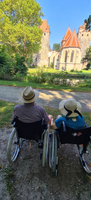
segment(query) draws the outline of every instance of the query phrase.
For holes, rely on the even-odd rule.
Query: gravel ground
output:
[[[23,145],[19,156],[16,162],[12,166],[8,163],[6,154],[7,150],[7,145],[8,141],[12,128],[8,129],[4,127],[3,129],[0,129],[0,200],[9,200],[13,199],[18,200],[72,200],[91,200],[91,179],[87,176],[83,170],[79,161],[79,157],[78,150],[76,145],[60,145],[60,149],[59,147],[58,152],[59,161],[58,168],[58,175],[56,178],[47,165],[44,169],[41,164],[40,155],[40,149],[38,148],[38,144],[32,140],[31,149],[29,149],[29,141],[25,141]],[[91,93],[69,92],[58,91],[44,90],[39,90],[40,94],[40,98],[35,102],[39,105],[43,105],[58,108],[58,105],[61,100],[64,99],[73,97],[82,104],[82,111],[91,112]],[[18,96],[20,92],[23,88],[16,87],[0,86],[0,99],[13,102],[18,102]]]
[[[91,179],[86,175],[81,166],[79,161],[79,157],[78,150],[76,146],[77,145],[62,145],[60,144],[58,151],[59,162],[58,167],[58,175],[56,178],[54,175],[50,170],[48,166],[47,166],[43,168],[41,164],[40,155],[40,151],[42,151],[38,148],[38,144],[34,141],[32,141],[31,148],[30,150],[29,147],[29,141],[25,141],[23,145],[19,156],[17,160],[13,166],[9,165],[7,159],[6,153],[7,149],[7,144],[10,133],[12,129],[3,128],[0,132],[0,150],[1,148],[0,155],[0,200],[9,200],[13,199],[18,200],[67,200],[90,200],[91,198]]]

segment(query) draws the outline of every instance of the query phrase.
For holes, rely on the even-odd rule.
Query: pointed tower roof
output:
[[[40,28],[40,30],[41,28],[43,32],[49,32],[50,34],[49,25],[47,25],[47,20],[41,20],[44,22],[39,26]]]
[[[75,29],[68,38],[65,43],[62,47],[62,48],[69,47],[76,47],[81,48],[78,41],[77,35],[75,31]]]
[[[71,30],[69,26],[64,37],[62,41],[67,40],[67,39],[71,34]]]

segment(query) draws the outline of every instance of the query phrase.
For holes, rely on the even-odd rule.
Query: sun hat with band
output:
[[[31,103],[35,101],[39,96],[39,92],[37,90],[33,89],[31,89],[33,88],[29,86],[27,87],[21,92],[19,96],[19,100],[24,103]]]
[[[81,110],[82,107],[81,104],[74,99],[70,98],[69,98],[65,100],[62,100],[59,104],[59,109],[62,115],[66,117],[66,118],[69,117],[77,117],[79,114],[82,118],[81,112],[80,114]]]

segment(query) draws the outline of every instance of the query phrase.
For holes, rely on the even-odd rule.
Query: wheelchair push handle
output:
[[[13,123],[16,122],[17,116],[16,116],[12,119],[11,124],[15,124]]]

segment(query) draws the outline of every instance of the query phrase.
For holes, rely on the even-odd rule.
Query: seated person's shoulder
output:
[[[57,122],[61,122],[64,121],[65,123],[66,119],[64,116],[61,117],[55,120],[56,124]]]
[[[14,108],[14,109],[18,109],[24,106],[20,104],[17,104]]]

